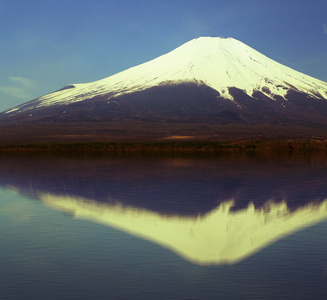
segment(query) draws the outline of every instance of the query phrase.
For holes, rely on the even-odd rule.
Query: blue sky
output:
[[[0,111],[4,110],[59,89],[68,84],[95,81],[106,77],[157,57],[170,51],[191,39],[201,36],[216,36],[236,38],[271,58],[297,70],[327,82],[327,0],[321,0],[229,0],[225,1],[215,0],[58,0],[0,0]]]

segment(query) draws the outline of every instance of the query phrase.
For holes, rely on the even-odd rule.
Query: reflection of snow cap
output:
[[[150,241],[169,249],[186,259],[196,264],[207,265],[234,264],[257,252],[272,243],[296,231],[312,225],[327,218],[327,200],[318,205],[311,204],[298,209],[293,212],[289,211],[285,202],[279,204],[269,203],[263,208],[256,210],[252,203],[246,209],[234,212],[229,209],[233,206],[233,201],[224,202],[215,209],[203,216],[191,217],[167,216],[144,209],[139,209],[129,206],[105,204],[83,198],[65,196],[61,197],[40,192],[39,197],[46,204],[51,207],[71,214],[77,218],[86,219],[114,227],[128,233]]]

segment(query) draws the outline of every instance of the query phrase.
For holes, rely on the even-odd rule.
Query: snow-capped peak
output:
[[[89,83],[70,85],[63,89],[37,99],[37,104],[34,108],[58,104],[65,104],[90,99],[96,96],[108,94],[108,98],[149,88],[149,87],[171,83],[190,82],[205,84],[219,92],[221,97],[234,101],[229,92],[228,87],[236,87],[245,91],[251,97],[254,91],[259,90],[272,99],[277,95],[284,97],[291,87],[315,97],[327,98],[327,84],[319,80],[303,74],[276,62],[241,42],[232,38],[199,37],[184,44],[172,51],[153,60],[131,68],[101,80]],[[20,111],[19,107],[6,112]]]

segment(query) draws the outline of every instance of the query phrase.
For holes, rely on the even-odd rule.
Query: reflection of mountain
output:
[[[112,226],[152,241],[170,249],[191,261],[200,264],[234,263],[248,256],[278,239],[295,231],[320,221],[327,216],[327,186],[326,157],[296,158],[292,157],[268,159],[261,157],[242,157],[235,155],[208,159],[174,158],[157,159],[127,158],[118,157],[102,159],[68,158],[6,157],[0,158],[0,186],[4,186],[43,201],[54,208],[72,213],[77,217],[89,219]]]
[[[290,213],[285,203],[277,204],[272,203],[264,209],[255,210],[252,204],[246,209],[235,212],[231,212],[232,201],[223,203],[209,213],[203,216],[193,217],[168,216],[143,209],[104,204],[82,198],[62,197],[41,193],[39,198],[53,208],[73,214],[77,218],[90,220],[114,227],[139,237],[149,240],[173,251],[191,262],[201,265],[233,264],[247,257],[286,235],[316,223],[327,218],[327,199],[319,205],[308,205]]]
[[[294,210],[314,201],[323,201],[327,195],[327,177],[325,157],[304,158],[286,157],[265,158],[261,157],[242,157],[235,155],[214,157],[209,159],[172,157],[163,159],[135,158],[136,159],[119,157],[90,159],[76,158],[16,157],[0,157],[0,186],[10,185],[16,187],[22,193],[33,196],[36,191],[48,193],[59,196],[66,195],[91,199],[104,203],[112,203],[117,201],[126,205],[143,208],[165,214],[194,215],[207,213],[228,199],[234,199],[235,205],[232,210],[246,208],[252,202],[257,207],[261,207],[268,201],[274,200],[277,204],[286,199],[289,209]]]

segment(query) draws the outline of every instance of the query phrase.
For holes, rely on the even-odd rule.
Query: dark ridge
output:
[[[75,88],[75,85],[71,84],[69,85],[67,85],[62,88],[56,91],[68,90],[67,89]]]
[[[40,102],[39,98],[26,103],[19,108],[24,111],[18,113],[0,114],[0,139],[14,142],[27,141],[79,141],[138,140],[160,139],[175,135],[180,136],[185,136],[192,139],[252,139],[303,138],[326,138],[327,124],[327,100],[313,97],[295,90],[289,90],[285,99],[276,95],[273,100],[261,91],[257,90],[250,96],[240,89],[233,87],[228,88],[235,101],[222,98],[218,92],[202,83],[189,83],[165,84],[153,87],[142,91],[116,96],[110,93],[66,105],[54,105],[31,110],[25,110],[30,107],[36,107]],[[259,126],[268,126],[267,130],[258,133]],[[176,124],[174,129],[168,129],[168,124]],[[300,131],[295,131],[296,127],[301,127]],[[228,126],[238,129],[233,131]],[[204,131],[203,126],[208,126]]]

